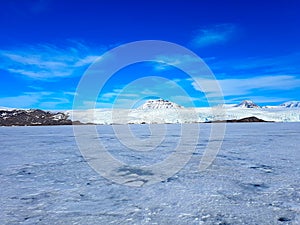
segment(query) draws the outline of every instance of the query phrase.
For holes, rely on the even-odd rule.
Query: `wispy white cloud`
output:
[[[51,80],[51,78],[59,78],[71,76],[75,74],[77,70],[90,64],[97,59],[98,55],[92,54],[92,50],[89,49],[81,43],[72,41],[63,47],[59,47],[48,44],[41,44],[34,46],[26,46],[18,49],[2,50],[0,48],[0,69],[16,74],[25,76],[34,79]]]
[[[86,109],[101,108],[109,109],[113,107],[113,104],[110,102],[100,102],[88,101],[84,101],[83,104],[82,109]]]
[[[96,104],[96,106],[103,106],[111,108],[130,108],[135,107],[147,99],[161,98],[176,102],[178,104],[186,106],[193,106],[195,101],[199,101],[203,100],[203,96],[200,95],[196,97],[194,96],[190,96],[186,91],[184,87],[180,84],[182,80],[178,79],[167,79],[162,77],[150,76],[151,77],[140,78],[129,84],[123,86],[123,88],[113,89],[113,91],[107,92],[100,94]],[[91,105],[95,106],[95,103],[91,103]]]
[[[184,66],[186,67],[194,63],[199,62],[199,59],[200,58],[189,55],[159,55],[161,56],[157,56],[156,61],[155,67],[154,69],[158,71],[165,70],[170,68],[170,66],[178,67],[180,66]]]
[[[95,61],[97,58],[98,60],[102,58],[100,56],[90,55],[91,56],[87,56],[78,60],[74,65],[74,67],[80,67],[88,65]]]
[[[66,91],[68,92],[63,92],[64,95],[75,96],[77,96],[77,92],[70,92]]]
[[[104,102],[107,101],[111,101],[119,95],[122,90],[123,89],[114,89],[110,92],[107,92],[103,93],[100,95],[100,99],[103,103],[104,100]]]
[[[164,71],[168,70],[173,69],[172,66],[184,72],[189,76],[197,77],[201,75],[203,77],[207,77],[209,78],[213,76],[213,75],[210,69],[203,59],[197,56],[192,54],[188,55],[183,55],[177,54],[179,55],[158,55],[155,61],[157,62],[153,64],[155,72],[156,71]],[[174,78],[173,81],[175,81]]]
[[[183,105],[187,107],[194,107],[196,102],[204,102],[208,101],[204,98],[206,97],[197,97],[186,95],[173,95],[175,96],[170,96],[169,100],[179,104]]]
[[[0,105],[2,106],[16,108],[30,108],[35,104],[39,102],[40,98],[40,96],[39,95],[29,94],[24,93],[24,94],[16,96],[4,97],[0,98]]]
[[[233,59],[220,59],[216,58],[210,61],[206,61],[214,72],[218,74],[222,73],[246,75],[251,73],[252,74],[268,74],[272,75],[291,74],[300,74],[300,64],[298,63],[300,55],[300,52],[294,52],[292,53],[283,55],[275,56],[267,56],[253,57]]]
[[[221,44],[226,42],[231,39],[236,32],[237,29],[235,25],[230,23],[226,23],[224,24],[219,24],[207,27],[197,30],[196,34],[192,41],[193,46],[196,47],[204,47],[216,44]]]
[[[264,76],[247,78],[235,79],[221,79],[219,80],[197,79],[191,83],[196,90],[205,91],[207,95],[210,96],[215,96],[217,93],[214,85],[217,81],[221,88],[223,92],[223,96],[243,96],[255,93],[255,91],[269,90],[273,90],[282,91],[294,89],[300,87],[300,79],[295,76],[285,75],[279,76]],[[205,90],[204,90],[200,87],[205,87]]]
[[[106,92],[100,95],[98,100],[96,104],[96,106],[94,102],[93,104],[97,107],[104,108],[102,107],[109,108],[115,107],[120,108],[130,108],[135,101],[140,98],[143,94],[137,91],[136,93],[134,90],[126,91],[122,92],[124,91],[121,89],[114,89],[110,92]]]
[[[0,106],[8,107],[13,108],[22,108],[26,109],[31,108],[52,109],[56,109],[60,108],[65,107],[65,109],[69,107],[69,104],[71,104],[73,96],[72,97],[71,92],[52,92],[42,91],[39,91],[35,92],[24,92],[18,95],[5,97],[0,98]]]
[[[300,82],[299,75],[294,74],[282,75],[273,75],[256,72],[247,74],[243,76],[233,76],[224,68],[224,79],[207,79],[214,76],[207,76],[201,72],[201,67],[194,70],[198,76],[194,76],[195,80],[189,79],[158,79],[154,77],[146,79],[141,78],[135,81],[127,87],[115,89],[109,92],[100,94],[98,105],[109,107],[113,107],[114,100],[118,98],[117,106],[121,108],[131,107],[134,103],[139,101],[148,97],[159,97],[164,98],[185,106],[190,105],[186,102],[192,102],[199,106],[201,102],[214,101],[219,103],[223,96],[227,100],[237,101],[237,99],[241,100],[249,98],[260,103],[265,101],[269,102],[278,102],[287,101],[286,94],[280,95],[280,93],[292,91],[300,88]],[[162,56],[157,57],[158,62],[176,66],[183,65],[189,68],[194,64],[194,57],[182,56]],[[274,65],[271,59],[269,60],[261,60],[261,63],[269,63],[268,66]],[[188,90],[193,96],[186,95],[180,89]],[[216,58],[212,57],[207,60],[216,61]],[[252,67],[256,67],[256,63],[253,63]],[[220,89],[223,93],[218,92]],[[233,63],[232,66],[237,65]],[[203,91],[207,97],[204,96]],[[276,97],[272,95],[275,93]]]

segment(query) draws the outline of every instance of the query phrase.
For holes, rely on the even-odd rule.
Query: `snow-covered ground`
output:
[[[244,124],[227,124],[227,129],[223,145],[213,164],[203,172],[198,171],[199,162],[207,144],[212,124],[200,124],[199,142],[191,159],[181,171],[163,182],[137,188],[115,184],[103,178],[92,169],[80,154],[75,141],[72,126],[34,127],[0,127],[0,191],[0,224],[8,225],[15,224],[137,224],[260,224],[268,225],[285,224],[300,225],[300,128],[299,123],[248,123]],[[162,126],[167,128],[165,140],[154,152],[137,152],[126,149],[114,135],[113,126],[97,126],[100,141],[109,149],[111,154],[128,163],[138,164],[145,163],[156,163],[172,153],[180,137],[180,124],[170,124],[166,125],[151,125],[152,133],[149,129],[149,125],[130,125],[132,132],[139,138],[146,138]],[[125,175],[132,173],[137,180],[142,170],[128,171]],[[94,135],[85,135],[87,142],[95,141]],[[192,133],[195,128],[193,124],[188,124]],[[120,177],[125,174],[120,169]],[[126,127],[119,124],[119,128]],[[232,114],[238,114],[234,110]]]
[[[184,123],[205,122],[215,120],[239,119],[252,116],[268,121],[283,122],[300,122],[300,108],[286,108],[282,107],[270,108],[251,108],[229,107],[222,107],[220,108],[181,108],[175,109],[171,108],[163,109],[151,109],[147,110],[139,109],[135,109],[131,110],[127,109],[114,109],[116,110],[106,109],[84,110],[66,111],[74,120],[78,120],[85,123],[89,122],[99,124],[121,124],[134,123],[138,124],[143,123]]]

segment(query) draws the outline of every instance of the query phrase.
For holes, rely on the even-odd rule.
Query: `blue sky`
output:
[[[259,1],[253,0],[202,1],[198,0],[163,0],[141,1],[89,0],[85,1],[31,0],[26,1],[13,0],[0,2],[0,77],[0,106],[9,107],[55,109],[71,109],[77,86],[86,69],[99,57],[110,49],[129,42],[143,40],[162,40],[176,43],[190,49],[203,59],[213,72],[223,91],[225,102],[230,103],[237,103],[245,99],[251,99],[262,105],[276,105],[289,100],[299,100],[300,88],[300,17],[299,12],[300,2],[296,0]],[[145,82],[131,87],[127,93],[123,94],[121,107],[128,107],[129,100],[141,101],[146,98],[164,97],[185,106],[207,106],[205,94],[186,74],[174,67],[159,63],[139,63],[127,67],[116,73],[105,85],[101,91],[96,106],[104,108],[112,107],[114,100],[132,82],[143,77],[152,76],[153,82]],[[189,94],[192,104],[171,85],[179,86]],[[181,57],[175,63],[187,63],[185,57]],[[162,76],[165,80],[153,78]]]

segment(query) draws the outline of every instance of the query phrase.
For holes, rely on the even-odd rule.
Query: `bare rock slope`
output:
[[[11,110],[1,110],[0,113],[0,126],[32,126],[53,125],[72,125],[72,120],[68,119],[68,115],[67,115],[63,113],[52,113],[37,109],[24,110],[18,109],[15,109]]]

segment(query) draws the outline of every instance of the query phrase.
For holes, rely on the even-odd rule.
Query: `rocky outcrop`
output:
[[[245,123],[254,122],[273,122],[271,121],[266,121],[253,116],[254,117],[248,117],[240,119],[228,120],[224,120],[210,121],[205,123],[240,123],[247,122]]]
[[[69,116],[63,113],[58,112],[58,113],[47,112],[42,110],[37,109],[23,110],[17,109],[13,109],[15,110],[0,110],[0,126],[34,126],[55,125],[71,125],[72,121],[68,118]]]

